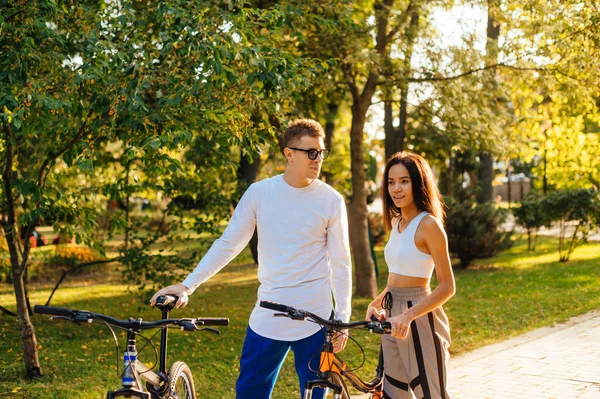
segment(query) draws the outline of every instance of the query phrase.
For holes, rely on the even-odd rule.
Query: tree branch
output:
[[[77,265],[65,271],[60,278],[53,289],[45,305],[45,306],[49,306],[51,300],[54,294],[68,274],[76,270],[93,265],[110,263],[121,258],[118,257],[110,259],[102,260],[98,260],[84,263]]]
[[[457,75],[449,76],[435,76],[427,78],[414,78],[398,79],[401,80],[405,80],[412,83],[429,82],[449,81],[459,79],[466,76],[474,74],[480,72],[501,67],[510,69],[514,70],[527,71],[548,72],[552,71],[551,69],[536,67],[520,67],[507,64],[503,63],[494,63],[496,64],[487,65],[483,67],[474,69],[461,73]]]
[[[347,84],[353,98],[354,99],[358,99],[360,96],[358,88],[356,83],[356,79],[352,72],[352,68],[347,64],[343,62],[340,64],[343,73],[346,78]]]
[[[89,119],[94,110],[90,109],[84,121],[75,136],[61,149],[49,155],[48,156],[40,168],[38,175],[38,185],[41,189],[45,184],[45,180],[47,176],[46,168],[48,167],[51,162],[68,150],[73,147],[74,144],[85,135],[85,128]]]
[[[405,24],[412,12],[414,7],[416,7],[414,2],[412,1],[411,0],[405,11],[399,19],[397,23],[390,31],[387,35],[387,40],[392,40],[393,38],[400,30]]]
[[[15,317],[17,316],[16,314],[10,311],[2,306],[0,306],[0,310],[3,314]]]
[[[6,142],[5,157],[5,165],[2,174],[3,185],[6,198],[6,204],[7,210],[6,215],[6,219],[3,218],[3,228],[11,256],[11,258],[16,257],[18,260],[18,254],[14,245],[15,241],[14,235],[17,234],[16,228],[15,211],[15,206],[12,188],[12,169],[14,162],[14,147],[12,142],[14,138],[9,124],[3,123],[3,129],[7,138]],[[10,264],[14,264],[12,260]],[[16,241],[18,242],[18,236]]]

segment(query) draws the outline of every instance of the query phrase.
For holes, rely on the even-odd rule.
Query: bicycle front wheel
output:
[[[183,362],[179,361],[172,364],[168,372],[168,377],[170,385],[169,393],[165,395],[165,399],[196,399],[196,396],[193,378],[192,374],[188,366]]]

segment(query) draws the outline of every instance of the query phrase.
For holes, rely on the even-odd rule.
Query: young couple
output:
[[[312,356],[321,349],[325,332],[314,324],[273,317],[273,312],[258,306],[260,300],[273,301],[310,311],[327,319],[335,309],[335,317],[345,322],[349,321],[351,311],[352,271],[350,257],[347,216],[343,196],[318,179],[323,161],[330,153],[324,146],[324,133],[320,123],[303,118],[290,123],[283,136],[286,167],[284,174],[253,183],[242,197],[224,233],[213,245],[197,266],[182,283],[161,289],[150,299],[153,305],[158,295],[173,294],[180,298],[177,306],[183,306],[196,288],[215,274],[241,252],[257,228],[259,261],[258,276],[260,283],[257,301],[251,314],[240,361],[240,374],[236,384],[236,399],[265,399],[270,397],[279,371],[288,352],[292,348],[302,396],[305,382],[317,378],[313,371],[319,368],[319,356]],[[385,370],[384,391],[389,398],[408,398],[414,396],[428,398],[447,398],[445,375],[450,340],[448,322],[441,306],[454,294],[455,286],[442,223],[444,214],[439,193],[427,162],[420,156],[409,153],[397,153],[387,163],[382,184],[383,214],[385,227],[392,232],[384,253],[390,272],[387,287],[368,307],[366,317],[376,316],[392,322],[392,333],[382,338]],[[333,341],[336,353],[344,349],[348,335],[341,334]],[[434,268],[439,284],[433,291],[429,291],[429,282]],[[315,389],[312,398],[321,399],[324,391]]]

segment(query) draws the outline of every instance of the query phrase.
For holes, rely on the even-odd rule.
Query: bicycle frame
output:
[[[162,396],[168,388],[166,371],[167,357],[168,328],[163,328],[161,332],[159,363],[159,371],[155,372],[151,370],[143,363],[137,360],[136,337],[138,331],[128,330],[127,346],[124,353],[124,369],[121,377],[123,388],[107,393],[107,399],[114,399],[120,397],[137,397],[145,399],[152,399],[152,394]],[[166,306],[162,308],[162,320],[169,319],[170,308]],[[146,381],[154,387],[150,392],[143,391],[142,380]]]
[[[347,365],[333,350],[332,339],[335,332],[331,327],[327,327],[326,332],[326,338],[320,356],[320,365],[317,380],[308,381],[305,386],[304,399],[312,399],[312,393],[313,389],[318,387],[331,389],[334,393],[334,399],[340,398],[343,391],[342,387],[332,382],[332,375],[337,374],[341,378],[345,378],[360,392],[372,394],[371,399],[383,399],[382,383],[383,375],[383,355],[380,347],[378,366],[376,370],[376,376],[371,382],[365,382],[357,375],[353,371],[349,370]]]
[[[383,357],[380,346],[379,360],[376,377],[370,382],[365,382],[352,371],[348,369],[346,363],[334,353],[332,341],[334,334],[339,333],[346,329],[366,328],[370,331],[380,334],[389,333],[392,327],[389,322],[380,322],[374,317],[369,321],[361,321],[344,323],[339,320],[327,320],[313,313],[286,305],[269,301],[260,301],[260,306],[281,313],[275,313],[274,317],[280,316],[302,321],[308,319],[322,326],[326,326],[325,341],[321,351],[320,366],[317,373],[318,379],[306,382],[303,399],[312,399],[313,388],[319,387],[332,389],[334,393],[334,399],[341,399],[342,395],[350,399],[343,378],[348,379],[355,388],[362,392],[371,394],[371,399],[383,399],[382,389],[383,371]]]
[[[33,309],[35,313],[53,316],[50,319],[68,320],[77,324],[90,324],[95,321],[99,321],[110,327],[116,342],[117,338],[112,327],[127,331],[127,342],[123,358],[122,388],[118,390],[107,393],[107,399],[113,399],[121,397],[148,399],[160,399],[170,395],[171,389],[176,397],[179,390],[179,382],[183,382],[182,388],[186,394],[194,395],[193,377],[189,368],[185,363],[180,361],[173,363],[167,372],[167,357],[168,327],[177,326],[184,331],[206,331],[220,334],[219,330],[207,326],[229,326],[229,319],[208,317],[196,318],[181,318],[173,319],[169,318],[170,311],[174,309],[178,300],[177,296],[165,295],[157,298],[155,306],[162,310],[162,319],[155,321],[144,321],[140,318],[136,319],[120,320],[107,315],[90,312],[86,310],[76,310],[47,306],[36,305]],[[152,371],[144,364],[138,361],[138,352],[136,346],[136,338],[142,330],[161,328],[161,338],[158,371]],[[141,381],[147,382],[145,388]]]

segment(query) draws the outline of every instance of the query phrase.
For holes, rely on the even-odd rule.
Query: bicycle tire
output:
[[[350,397],[348,389],[344,380],[340,375],[336,373],[332,373],[331,377],[334,384],[341,386],[342,390],[342,392],[341,399],[350,399]]]
[[[191,371],[186,363],[179,361],[172,364],[168,371],[169,391],[164,397],[164,399],[196,399],[196,396],[193,378]]]

